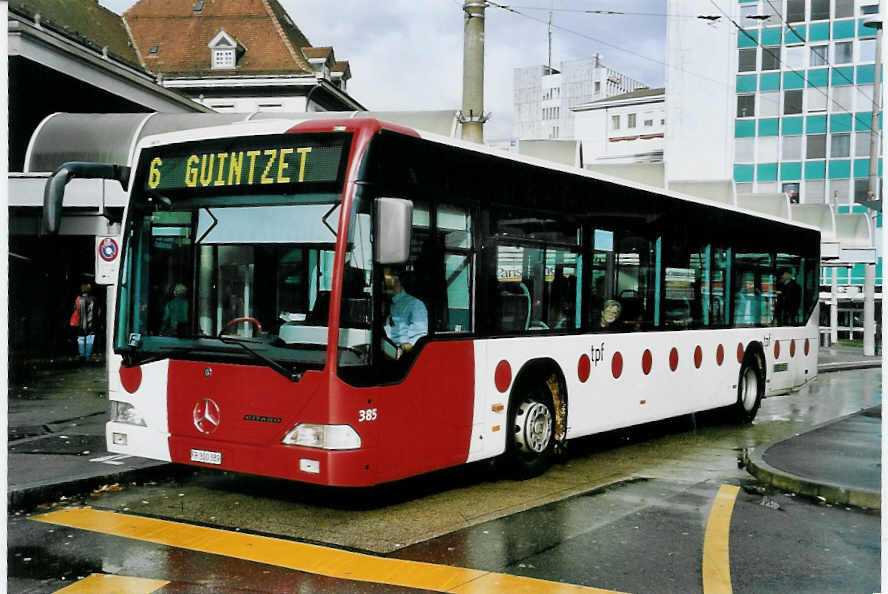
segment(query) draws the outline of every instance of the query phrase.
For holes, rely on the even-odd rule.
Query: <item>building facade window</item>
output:
[[[746,72],[755,71],[757,66],[757,48],[744,48],[739,50],[738,59],[738,72]]]
[[[737,117],[740,118],[755,117],[755,95],[737,95]]]
[[[770,46],[762,48],[762,62],[761,69],[762,71],[773,70],[779,70],[781,66],[781,60],[780,56],[781,52],[779,46]]]
[[[615,115],[611,116],[611,126],[613,130],[619,130],[620,128],[620,116],[618,115]]]
[[[830,0],[811,0],[811,13],[810,20],[814,21],[819,20],[826,20],[830,18]]]
[[[805,22],[805,0],[787,0],[787,6],[786,19],[788,23]]]
[[[824,111],[826,110],[827,102],[827,88],[809,87],[806,91],[807,107],[807,111],[811,112]]]
[[[751,163],[755,161],[754,153],[755,147],[755,137],[748,137],[744,138],[739,138],[735,139],[735,161],[743,163]]]
[[[779,115],[780,105],[780,92],[763,92],[759,94],[759,106],[758,113],[759,117],[775,117]]]
[[[834,18],[845,18],[854,16],[854,0],[835,0],[834,14]]]
[[[832,134],[830,141],[830,156],[833,158],[845,158],[850,156],[850,134],[846,133],[840,133],[838,134]]]
[[[814,134],[807,136],[807,148],[806,155],[808,159],[824,159],[826,155],[826,134]]]
[[[828,52],[829,46],[827,45],[810,46],[810,67],[822,66],[828,64]]]
[[[784,91],[784,114],[797,114],[802,113],[803,99],[803,91],[799,89],[800,90],[788,90]]]
[[[782,136],[782,161],[800,161],[802,157],[802,144],[803,136],[799,135],[795,135],[791,136]]]
[[[875,62],[876,43],[875,39],[864,39],[859,41],[859,62]]]
[[[825,189],[825,182],[818,180],[807,180],[805,186],[804,203],[816,203],[820,204],[825,203],[826,194]]]
[[[801,70],[805,68],[805,62],[806,50],[805,46],[791,46],[785,48],[785,54],[784,63],[788,68],[796,70]]]
[[[834,48],[834,64],[842,64],[851,63],[853,59],[853,43],[849,41],[847,42],[836,42]]]
[[[860,157],[868,157],[870,154],[870,144],[871,140],[869,131],[864,132],[859,132],[855,133],[855,156]]]
[[[636,126],[636,114],[628,114],[627,119],[627,128],[635,128]]]

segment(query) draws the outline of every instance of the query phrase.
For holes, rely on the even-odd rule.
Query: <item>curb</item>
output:
[[[69,479],[64,481],[24,487],[16,489],[10,489],[7,496],[7,503],[8,511],[25,511],[33,508],[41,504],[58,501],[62,497],[70,497],[86,496],[100,486],[111,483],[121,483],[142,480],[155,480],[173,477],[182,471],[183,467],[169,463],[162,464],[126,470],[121,472]]]
[[[881,511],[881,491],[858,488],[851,488],[828,481],[817,482],[802,476],[775,468],[763,460],[764,453],[771,447],[794,438],[789,437],[749,450],[746,456],[746,468],[749,473],[761,481],[778,488],[805,495],[821,498],[830,503],[853,506],[868,510]],[[861,410],[813,427],[799,435],[803,435],[863,413],[870,409]]]
[[[826,373],[838,371],[873,368],[878,368],[882,366],[881,360],[846,362],[828,363],[818,364],[818,373]]]

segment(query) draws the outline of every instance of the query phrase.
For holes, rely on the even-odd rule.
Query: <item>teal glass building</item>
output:
[[[866,199],[869,181],[870,147],[876,53],[876,30],[863,24],[879,11],[877,0],[737,0],[736,23],[743,28],[737,35],[736,111],[734,121],[734,179],[738,193],[788,193],[792,201],[804,204],[834,204],[838,213],[867,211],[855,201]],[[864,265],[859,263],[848,269],[839,269],[839,285],[863,285]],[[832,283],[831,271],[824,268],[822,284]],[[876,269],[876,284],[881,284],[881,257]],[[881,214],[876,223],[881,228]],[[882,175],[881,158],[878,173]]]

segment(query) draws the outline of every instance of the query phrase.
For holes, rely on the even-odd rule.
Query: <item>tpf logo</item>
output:
[[[591,360],[593,364],[597,367],[599,363],[604,360],[605,343],[601,343],[600,347],[591,346]]]

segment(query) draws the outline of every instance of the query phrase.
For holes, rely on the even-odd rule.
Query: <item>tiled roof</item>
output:
[[[138,56],[132,46],[125,26],[121,17],[101,6],[94,0],[9,0],[9,10],[32,19],[39,13],[41,25],[56,30],[82,44],[99,50],[106,46],[110,54],[135,66],[139,66]]]
[[[299,49],[310,44],[276,0],[146,0],[141,0],[124,13],[124,18],[131,31],[137,47],[148,69],[171,76],[279,74],[309,74],[313,71]],[[222,29],[248,50],[238,59],[236,70],[213,70],[209,43]]]
[[[334,72],[346,72],[350,71],[350,66],[348,61],[338,61],[334,63],[334,65],[331,70]]]
[[[301,47],[302,50],[306,58],[310,59],[313,58],[327,58],[333,51],[333,47]]]

